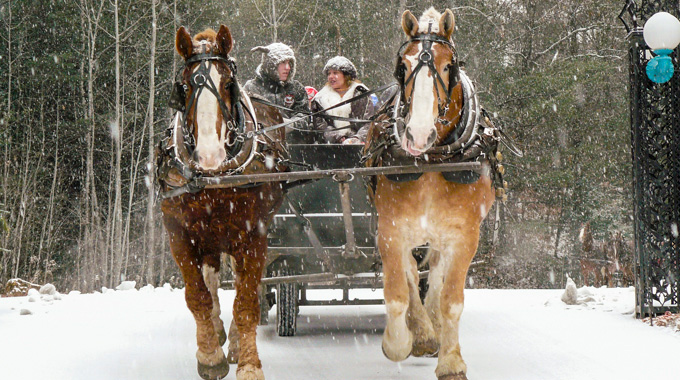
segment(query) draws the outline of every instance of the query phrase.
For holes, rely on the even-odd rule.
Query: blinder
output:
[[[186,110],[186,92],[185,85],[179,81],[175,81],[171,90],[171,93],[168,102],[168,107],[180,112],[184,113]]]

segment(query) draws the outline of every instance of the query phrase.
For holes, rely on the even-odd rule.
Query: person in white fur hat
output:
[[[257,46],[250,51],[262,53],[262,62],[256,69],[256,76],[245,84],[244,89],[249,95],[256,94],[275,104],[289,108],[291,111],[282,110],[282,115],[286,119],[302,116],[309,111],[309,103],[306,90],[300,82],[294,79],[296,68],[296,61],[293,50],[287,45],[282,43],[273,43],[266,46]],[[287,127],[287,142],[307,142],[314,139],[313,134],[291,130]],[[296,129],[309,129],[305,119],[294,123]]]
[[[328,61],[322,71],[327,78],[327,83],[312,100],[311,107],[313,112],[322,110],[370,90],[357,79],[357,70],[353,63],[344,56],[336,56]],[[315,130],[325,130],[324,137],[328,143],[356,144],[365,142],[369,124],[350,123],[346,121],[333,120],[322,116],[315,116],[313,122]],[[327,114],[349,118],[366,119],[374,113],[373,104],[367,96],[351,103],[329,110]]]

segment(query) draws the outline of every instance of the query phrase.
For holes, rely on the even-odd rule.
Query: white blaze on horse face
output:
[[[219,135],[217,131],[218,116],[221,112],[218,100],[208,88],[204,88],[198,97],[195,116],[198,132],[198,136],[196,146],[196,150],[198,158],[198,164],[202,169],[209,170],[217,169],[227,156],[224,146],[225,138],[225,129],[224,120],[221,120],[219,127]],[[220,76],[215,66],[211,65],[210,72],[210,76],[214,84],[219,88],[220,82]]]
[[[435,120],[437,111],[433,77],[426,65],[422,66],[413,79],[413,88],[411,94],[411,108],[408,121],[407,122],[404,135],[401,139],[402,143],[402,148],[411,154],[417,156],[428,150],[431,146],[433,142],[431,138],[432,134],[436,133]],[[422,47],[419,43],[417,54],[404,57],[410,64],[412,70],[416,67],[419,61],[419,57]],[[409,135],[410,138],[405,138]]]

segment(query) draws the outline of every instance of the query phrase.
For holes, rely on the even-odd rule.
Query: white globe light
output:
[[[668,49],[673,50],[680,42],[680,21],[672,15],[666,12],[658,12],[648,19],[644,27],[643,36],[645,41],[651,50]]]

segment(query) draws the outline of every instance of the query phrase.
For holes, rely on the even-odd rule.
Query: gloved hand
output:
[[[354,144],[365,144],[359,138],[355,137],[351,137],[346,139],[342,142],[343,145]]]

